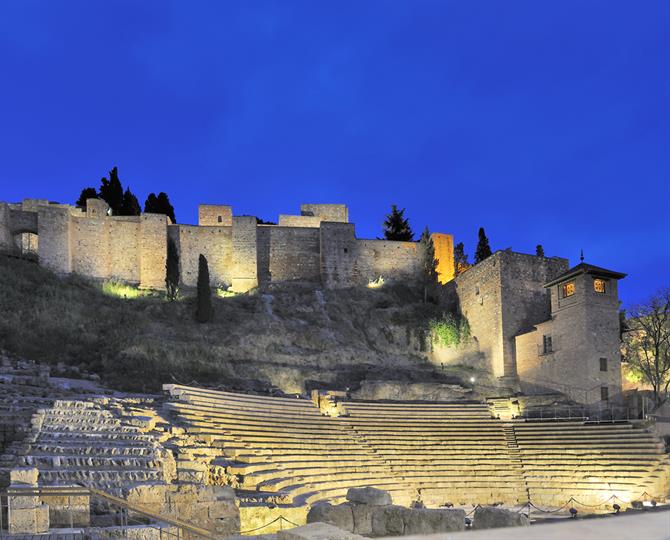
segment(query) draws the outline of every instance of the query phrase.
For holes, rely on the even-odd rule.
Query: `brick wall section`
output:
[[[397,279],[415,279],[420,269],[420,257],[418,251],[418,243],[412,242],[401,242],[381,240],[356,240],[355,247],[356,268],[355,277],[356,284],[365,284],[381,276],[386,279],[390,278]]]
[[[167,216],[160,214],[142,214],[140,217],[140,225],[141,223],[139,246],[140,254],[140,287],[161,289],[165,287],[165,270],[167,251],[167,226],[168,220]]]
[[[346,287],[358,281],[356,274],[356,259],[357,255],[354,225],[346,223],[324,222],[320,228],[320,251],[321,275],[324,286],[328,288]]]
[[[349,223],[348,209],[346,205],[340,204],[302,204],[300,208],[302,216],[316,216],[321,217],[323,221],[346,223]]]
[[[232,216],[232,207],[224,205],[204,205],[198,205],[198,224],[201,226],[232,226],[233,219]]]
[[[212,286],[230,286],[232,282],[232,270],[233,258],[232,235],[233,230],[232,226],[223,226],[219,227],[209,226],[203,227],[188,225],[169,225],[169,234],[174,239],[180,254],[180,271],[181,283],[186,286],[193,287],[197,286],[198,263],[199,255],[202,254],[207,258],[210,275],[210,282]]]
[[[320,238],[319,229],[313,228],[270,226],[259,226],[257,230],[258,252],[258,265],[259,281],[263,284],[280,281],[299,280],[320,281]]]
[[[40,264],[57,273],[69,273],[73,271],[72,265],[71,212],[69,207],[57,205],[42,206],[38,210],[39,259]]]
[[[541,257],[508,251],[499,252],[501,285],[503,357],[503,371],[506,376],[516,376],[515,349],[515,336],[528,331],[537,323],[547,320],[551,314],[550,293],[543,285],[569,269],[569,265],[567,259]]]
[[[232,288],[237,291],[245,292],[257,286],[258,282],[257,243],[257,225],[256,218],[252,216],[233,217],[232,236],[233,257],[232,266]]]
[[[322,217],[318,216],[304,216],[288,215],[280,214],[278,223],[280,226],[291,227],[313,227],[318,228],[323,220],[324,221]]]

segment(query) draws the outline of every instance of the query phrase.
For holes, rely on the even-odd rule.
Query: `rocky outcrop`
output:
[[[312,507],[307,516],[307,523],[327,523],[345,531],[366,536],[380,537],[385,536],[398,536],[414,534],[428,534],[464,530],[465,526],[465,511],[460,509],[440,509],[408,508],[391,504],[391,497],[388,492],[373,488],[351,488],[347,495],[348,502],[335,506],[328,503],[320,503]]]
[[[420,401],[449,401],[467,399],[471,397],[472,390],[457,384],[452,384],[429,382],[382,381],[370,381],[366,380],[361,383],[360,389],[350,393],[353,399],[362,400]]]
[[[504,527],[525,526],[530,526],[529,518],[524,514],[502,508],[494,507],[477,507],[474,514],[473,529],[484,529]]]

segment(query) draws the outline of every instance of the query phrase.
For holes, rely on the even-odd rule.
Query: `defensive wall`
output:
[[[259,285],[294,280],[321,282],[327,287],[344,287],[365,284],[381,276],[387,279],[402,279],[414,277],[420,268],[420,256],[417,243],[356,239],[354,224],[348,222],[348,208],[343,204],[302,204],[300,215],[280,215],[279,225],[259,224],[253,216],[234,216],[230,205],[200,205],[198,225],[172,224],[165,215],[145,214],[130,217],[110,215],[104,201],[89,198],[86,210],[41,200],[26,200],[18,204],[0,203],[0,250],[21,250],[23,236],[27,233],[38,236],[37,248],[40,264],[60,273],[75,273],[98,279],[117,279],[148,288],[163,288],[168,237],[174,241],[180,256],[180,271],[182,286],[196,286],[199,254],[203,254],[208,261],[212,286],[230,286],[233,290],[245,292]],[[440,279],[445,282],[453,278],[453,238],[446,234],[435,234],[436,255],[440,262]]]

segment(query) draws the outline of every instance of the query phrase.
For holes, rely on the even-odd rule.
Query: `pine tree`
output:
[[[124,193],[120,210],[119,209],[118,215],[127,216],[139,216],[141,212],[141,208],[138,201],[136,196],[131,192],[129,186]]]
[[[540,244],[539,243],[536,247],[536,256],[541,257],[545,257],[545,253],[542,245]]]
[[[409,224],[408,219],[404,218],[405,209],[399,210],[395,204],[391,206],[391,212],[387,217],[383,224],[384,230],[384,236],[386,240],[401,241],[413,241],[414,235]]]
[[[213,309],[212,302],[207,259],[200,253],[199,262],[197,284],[197,299],[196,320],[201,323],[209,322],[213,316]]]
[[[476,264],[482,261],[488,257],[492,254],[491,249],[489,245],[489,241],[486,235],[483,227],[480,227],[478,234],[478,243],[476,249],[474,262]]]
[[[454,252],[454,263],[455,275],[457,276],[461,274],[470,267],[468,260],[468,256],[464,250],[464,244],[461,242],[455,245]]]
[[[86,203],[87,199],[98,198],[98,194],[95,188],[91,187],[85,187],[81,192],[79,198],[75,203],[76,207],[86,209]]]
[[[115,166],[109,173],[109,179],[105,178],[101,178],[100,197],[101,198],[106,201],[109,206],[112,210],[113,215],[121,215],[120,212],[122,208],[124,194],[121,183],[118,177],[118,170]]]
[[[157,197],[154,193],[150,193],[145,202],[144,211],[146,213],[154,213],[167,215],[172,221],[172,223],[176,223],[174,209],[170,202],[167,194],[163,192],[160,192]]]
[[[167,242],[166,275],[165,282],[166,284],[167,298],[170,302],[176,300],[178,294],[180,277],[179,268],[179,255],[174,241],[172,238],[168,238]]]
[[[427,302],[429,289],[435,286],[438,282],[437,263],[438,262],[435,258],[435,253],[434,244],[429,231],[428,227],[426,227],[423,232],[420,239],[421,267],[421,274],[424,290],[424,303]]]

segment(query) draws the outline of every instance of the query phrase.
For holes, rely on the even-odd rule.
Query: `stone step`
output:
[[[70,456],[38,456],[30,455],[25,458],[26,464],[30,466],[53,468],[65,467],[68,468],[80,467],[85,468],[89,467],[104,468],[161,468],[161,461],[151,458],[125,457],[92,457]]]
[[[30,454],[36,457],[56,455],[89,456],[135,456],[139,457],[150,456],[154,455],[155,449],[151,446],[94,446],[78,444],[69,445],[63,444],[56,445],[42,444],[32,444],[30,450]]]

